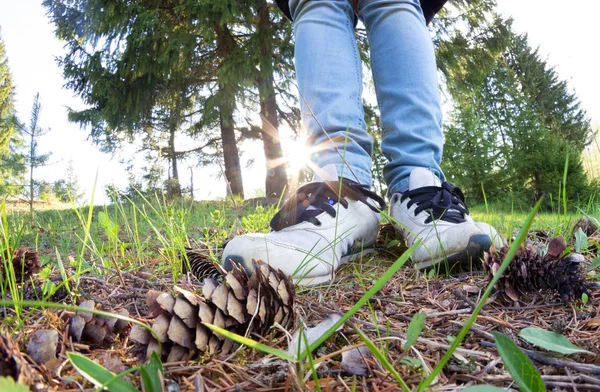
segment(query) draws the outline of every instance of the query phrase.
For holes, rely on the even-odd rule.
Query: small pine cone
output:
[[[574,236],[577,231],[581,228],[584,234],[588,237],[594,236],[599,230],[598,226],[593,221],[586,217],[582,217],[576,222],[572,231],[573,235]]]
[[[187,259],[182,257],[183,271],[190,272],[201,281],[206,278],[219,279],[222,275],[219,265],[212,262],[209,257],[207,250],[186,248],[186,253]]]
[[[294,288],[291,278],[279,270],[275,270],[266,263],[253,261],[254,271],[250,277],[245,269],[234,263],[231,271],[226,271],[206,258],[203,263],[212,263],[214,269],[219,272],[219,277],[215,278],[212,272],[203,282],[201,289],[197,293],[175,286],[175,294],[149,291],[147,297],[147,304],[153,317],[151,326],[160,341],[163,350],[161,354],[170,362],[192,357],[198,352],[208,352],[212,354],[217,352],[228,353],[234,348],[235,343],[211,331],[203,323],[211,324],[240,335],[258,334],[263,337],[276,323],[289,330],[294,322],[293,306],[294,300]],[[158,351],[158,341],[145,329],[136,325],[131,329],[130,338],[146,347],[146,356],[150,355],[152,351]],[[207,266],[198,266],[199,270],[206,271],[211,269]]]
[[[518,301],[522,294],[540,291],[558,293],[561,299],[565,303],[579,299],[583,293],[587,293],[587,284],[581,266],[582,256],[578,254],[565,254],[566,244],[564,238],[560,236],[553,239],[549,245],[546,254],[542,256],[540,249],[532,245],[528,245],[519,249],[508,268],[498,282],[497,288],[513,301]],[[493,246],[484,257],[484,266],[491,278],[495,276],[508,251],[508,246],[506,245],[498,251]]]
[[[402,233],[395,228],[392,223],[388,223],[381,226],[379,230],[375,245],[375,248],[379,254],[388,254],[395,258],[401,256],[407,249]]]
[[[17,283],[21,283],[25,280],[41,271],[40,263],[38,257],[38,253],[29,250],[25,247],[20,247],[19,249],[15,250],[11,260],[15,276]],[[4,252],[4,260],[8,260],[11,259],[11,254],[8,250]]]
[[[78,312],[70,319],[68,335],[76,342],[86,342],[102,346],[107,346],[114,342],[117,333],[118,333],[127,327],[127,322],[110,317],[98,316],[88,312]],[[88,309],[95,309],[95,304],[93,300],[88,300],[81,303],[79,306]],[[128,310],[121,308],[116,313],[123,316],[129,316]]]

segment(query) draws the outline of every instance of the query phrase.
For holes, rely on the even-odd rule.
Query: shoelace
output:
[[[415,216],[424,211],[429,211],[429,216],[424,223],[429,223],[435,220],[441,220],[453,223],[461,223],[466,221],[465,217],[468,213],[468,209],[465,203],[463,192],[459,188],[448,182],[443,182],[440,187],[436,186],[422,187],[403,193],[400,202],[409,199],[407,206],[409,208],[414,204],[418,205],[415,211]]]
[[[330,181],[309,183],[297,189],[294,195],[288,200],[284,204],[271,221],[270,225],[273,230],[278,231],[290,226],[306,221],[318,226],[322,223],[316,217],[326,211],[330,216],[336,217],[336,211],[335,204],[338,203],[344,208],[348,208],[348,199],[360,201],[366,205],[374,212],[379,212],[385,208],[385,201],[378,195],[368,189],[366,185],[362,185],[347,179],[341,179],[341,186],[339,181]],[[370,204],[368,198],[376,201],[379,207],[374,206]]]

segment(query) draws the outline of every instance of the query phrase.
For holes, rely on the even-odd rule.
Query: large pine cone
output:
[[[241,335],[247,336],[255,334],[264,337],[276,323],[289,330],[294,322],[293,304],[294,300],[294,288],[291,278],[279,270],[275,270],[266,263],[253,261],[255,270],[251,276],[240,266],[234,263],[232,271],[226,271],[219,265],[204,258],[196,258],[188,253],[188,257],[192,265],[192,270],[201,270],[209,276],[203,280],[201,290],[197,293],[175,286],[175,294],[148,291],[147,302],[153,317],[152,328],[156,333],[162,345],[162,355],[167,356],[167,362],[177,361],[194,356],[198,351],[213,354],[218,351],[225,353],[230,352],[234,345],[232,341],[212,332],[203,323],[211,324]],[[147,330],[136,325],[132,328],[130,339],[147,346],[146,351],[148,356],[154,351],[158,351],[158,343]]]
[[[550,242],[546,254],[542,256],[542,250],[532,244],[520,248],[509,266],[498,282],[498,289],[514,301],[518,301],[522,294],[541,291],[558,293],[563,302],[575,301],[581,298],[582,294],[587,292],[587,286],[582,268],[583,256],[577,253],[565,254],[566,242],[562,236],[558,236]],[[502,249],[496,250],[493,246],[484,257],[484,266],[491,278],[495,276],[508,251],[506,244]]]
[[[13,252],[6,250],[2,256],[5,261],[11,260],[15,276],[17,283],[21,283],[33,275],[39,273],[41,269],[40,263],[38,257],[38,253],[31,251],[25,247],[21,247]],[[4,276],[3,266],[4,263],[0,259],[0,270]],[[6,279],[3,275],[1,279]]]

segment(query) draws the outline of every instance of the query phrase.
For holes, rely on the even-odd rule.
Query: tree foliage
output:
[[[16,123],[16,118],[14,110],[14,88],[4,45],[0,35],[0,197],[7,196],[15,196],[21,193],[24,180],[25,160],[21,153],[21,149],[23,142],[17,130]]]
[[[25,135],[28,139],[25,148],[27,152],[26,157],[26,165],[29,172],[28,187],[28,195],[30,207],[30,218],[33,223],[34,203],[35,196],[40,193],[39,189],[42,182],[38,182],[34,177],[34,170],[47,164],[49,158],[52,153],[41,153],[38,145],[40,137],[46,134],[50,130],[42,129],[39,124],[41,105],[38,92],[34,98],[29,124],[18,124],[21,133]]]
[[[241,176],[239,141],[247,136],[264,138],[266,160],[271,161],[281,158],[278,130],[279,118],[288,115],[277,101],[277,96],[290,97],[279,91],[275,54],[290,59],[291,47],[288,39],[284,46],[280,31],[290,31],[279,14],[269,14],[265,0],[222,1],[192,0],[152,2],[140,0],[107,3],[101,0],[45,0],[44,4],[57,27],[56,35],[67,42],[68,52],[60,61],[69,88],[82,97],[89,109],[70,113],[71,120],[90,127],[92,140],[106,150],[113,151],[128,143],[142,139],[144,149],[155,151],[170,163],[169,178],[179,179],[177,160],[196,155],[202,163],[219,153],[231,193],[243,195]],[[267,185],[275,193],[280,193],[286,181],[285,170],[269,168]],[[249,110],[259,110],[264,119],[260,133],[244,132],[253,128],[244,114]],[[177,150],[175,137],[187,144],[185,148]],[[273,50],[264,46],[273,40]],[[191,140],[197,146],[187,146]]]
[[[584,197],[588,184],[581,161],[581,154],[589,139],[590,129],[589,122],[575,95],[569,91],[567,84],[559,79],[555,71],[540,58],[538,51],[531,48],[525,35],[514,34],[510,22],[495,16],[488,24],[466,34],[457,34],[449,44],[457,56],[446,69],[446,83],[454,104],[446,129],[444,169],[453,181],[459,184],[476,200],[482,201],[485,191],[489,199],[505,199],[511,191],[518,201],[532,202],[544,194],[551,195],[547,200],[556,200],[568,155],[569,163],[567,182],[570,198]]]

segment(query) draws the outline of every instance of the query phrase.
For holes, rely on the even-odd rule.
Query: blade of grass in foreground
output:
[[[360,337],[370,351],[382,365],[385,369],[389,371],[396,380],[399,385],[401,386],[404,391],[408,392],[411,390],[408,386],[404,381],[400,375],[394,368],[387,358],[380,352],[373,342],[369,339],[367,335],[362,332],[358,327],[354,326],[355,331]]]
[[[303,360],[326,340],[342,325],[348,320],[361,308],[379,291],[408,260],[414,251],[420,246],[421,242],[417,241],[393,263],[377,282],[367,291],[351,309],[347,312],[319,338],[310,346],[304,351],[299,354],[298,360]]]
[[[484,305],[487,299],[490,295],[494,287],[507,268],[514,257],[521,243],[524,241],[543,199],[543,196],[536,204],[531,212],[528,216],[517,237],[509,249],[504,260],[496,274],[488,285],[484,293],[480,299],[470,318],[467,321],[446,353],[430,374],[418,387],[417,392],[423,391],[429,386],[446,364],[465,337]]]
[[[253,340],[218,327],[214,325],[206,323],[201,323],[208,328],[220,335],[230,339],[236,342],[246,346],[257,350],[262,352],[274,355],[282,359],[287,360],[291,362],[297,362],[296,357],[292,355],[285,351],[277,349],[273,347],[257,342]]]
[[[100,388],[105,387],[110,391],[118,392],[138,392],[138,390],[132,385],[121,378],[116,374],[108,370],[100,365],[78,353],[73,353],[69,352],[66,355],[78,372],[95,385]],[[132,371],[138,370],[133,367]]]

